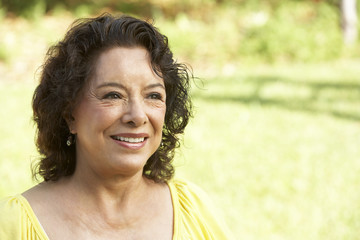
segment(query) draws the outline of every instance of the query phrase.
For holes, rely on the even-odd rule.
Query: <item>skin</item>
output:
[[[101,53],[97,61],[94,74],[85,88],[72,114],[74,119],[67,122],[71,132],[76,135],[76,151],[77,163],[75,172],[71,177],[63,178],[56,182],[42,183],[22,194],[28,200],[45,231],[51,240],[62,239],[172,239],[173,229],[173,209],[169,187],[165,184],[158,184],[143,177],[142,170],[147,160],[159,147],[161,140],[166,108],[166,94],[163,80],[153,72],[147,51],[142,48],[128,48],[116,47]],[[121,141],[113,136],[122,137],[137,137],[138,144]]]

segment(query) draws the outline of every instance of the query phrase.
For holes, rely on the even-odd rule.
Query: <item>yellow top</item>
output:
[[[217,240],[230,239],[226,232],[223,222],[213,213],[214,208],[205,193],[195,185],[179,180],[173,180],[168,183],[171,193],[174,210],[174,229],[173,240],[202,240],[200,239],[209,240],[215,239]],[[46,234],[27,200],[21,195],[18,195],[0,200],[0,240],[49,240]]]

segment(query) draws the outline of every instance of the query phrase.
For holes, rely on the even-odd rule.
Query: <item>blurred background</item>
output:
[[[31,178],[30,165],[39,158],[34,145],[35,130],[31,117],[31,103],[32,93],[36,85],[47,48],[60,40],[75,18],[96,16],[104,12],[129,14],[153,22],[169,39],[170,46],[179,62],[190,63],[196,77],[192,89],[195,114],[185,134],[183,144],[176,156],[177,177],[186,178],[198,184],[209,193],[237,239],[360,239],[360,46],[357,20],[360,7],[356,0],[232,0],[82,0],[0,0],[0,197],[19,193],[36,184]]]

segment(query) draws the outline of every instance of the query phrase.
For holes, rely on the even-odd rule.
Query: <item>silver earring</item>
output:
[[[71,133],[68,137],[66,142],[67,146],[71,146],[73,142],[73,136]]]

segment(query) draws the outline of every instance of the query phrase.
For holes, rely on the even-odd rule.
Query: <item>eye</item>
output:
[[[121,99],[122,97],[122,95],[116,92],[112,92],[105,94],[103,98],[104,99]]]
[[[150,93],[148,96],[149,99],[160,100],[162,100],[162,95],[159,93]]]

